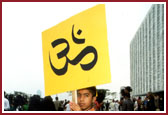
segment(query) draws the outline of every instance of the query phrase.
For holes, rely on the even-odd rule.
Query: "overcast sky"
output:
[[[55,3],[19,3],[17,2],[13,3],[3,2],[2,5],[2,63],[2,82],[3,92],[4,90],[8,93],[12,93],[14,91],[22,91],[31,94],[36,94],[37,90],[41,90],[44,97],[44,80],[43,65],[42,42],[42,38],[41,33],[45,30],[57,24],[78,13],[96,5],[101,3]],[[130,65],[129,50],[130,42],[135,34],[142,21],[153,3],[125,3],[111,3],[107,2],[105,8],[106,6],[106,17],[107,25],[108,39],[110,59],[110,64],[112,80],[111,84],[102,85],[96,87],[100,88],[104,88],[119,92],[121,86],[125,86],[130,85]]]

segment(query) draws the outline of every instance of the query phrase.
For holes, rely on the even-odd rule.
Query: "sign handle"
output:
[[[72,102],[76,103],[77,105],[77,90],[73,90],[75,91],[72,91]]]

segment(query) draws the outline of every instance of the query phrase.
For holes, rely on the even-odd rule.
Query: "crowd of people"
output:
[[[27,96],[10,94],[9,95],[5,93],[4,96],[5,94],[4,103],[4,110],[7,111],[64,111],[65,109],[66,104],[70,102],[65,99],[65,100],[58,101],[58,97],[56,97],[56,101],[53,101],[52,97],[51,96],[47,96],[43,98],[42,98],[38,95],[34,95],[30,97]]]
[[[131,97],[130,92],[132,91],[131,87],[128,86],[123,89],[121,91],[122,98],[120,100],[120,109],[118,110],[123,111],[164,111],[164,102],[163,97],[158,97],[160,96],[155,94],[155,96],[152,92],[148,92],[144,99],[142,100],[140,96],[137,98],[135,98]]]
[[[7,111],[163,111],[164,109],[164,102],[163,98],[162,98],[157,95],[153,95],[150,91],[143,100],[141,97],[136,98],[131,97],[130,92],[132,91],[131,87],[128,86],[121,90],[121,99],[119,100],[115,100],[115,99],[104,101],[105,94],[101,95],[101,93],[97,93],[95,87],[92,87],[78,90],[77,93],[77,98],[78,102],[77,104],[69,101],[70,100],[64,99],[66,100],[61,100],[57,97],[53,100],[51,96],[47,96],[43,98],[42,98],[38,95],[34,95],[30,97],[26,95],[22,95],[18,94],[18,95],[4,93],[4,110]]]

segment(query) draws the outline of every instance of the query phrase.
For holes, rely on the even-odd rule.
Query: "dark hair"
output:
[[[120,92],[123,97],[125,96],[125,92],[124,89],[121,89],[121,92]]]
[[[56,100],[58,100],[58,97],[55,97]]]
[[[125,88],[128,92],[132,92],[132,88],[129,86],[125,87]]]
[[[95,86],[91,86],[93,87],[89,87],[77,90],[77,91],[85,89],[89,90],[89,92],[91,92],[93,97],[97,96],[96,95],[96,91],[97,93],[96,88]]]
[[[128,86],[123,89],[121,89],[121,92],[120,92],[123,97],[127,97],[130,98],[130,93],[132,90],[133,89],[129,86]]]
[[[154,96],[152,92],[148,92],[147,95],[147,97],[151,100],[155,99],[154,98]]]
[[[138,98],[139,99],[141,99],[140,95]]]
[[[40,96],[38,95],[32,95],[34,96],[30,97],[28,110],[31,111],[38,111],[42,110],[41,101]]]

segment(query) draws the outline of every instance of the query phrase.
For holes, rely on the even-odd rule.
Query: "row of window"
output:
[[[161,21],[163,21],[164,17],[164,5],[153,5],[151,10],[144,21],[131,43],[130,48],[130,57],[131,67],[130,65],[131,73],[130,71],[131,79],[131,85],[133,89],[133,94],[138,94],[145,93],[149,91],[153,91],[162,90],[164,89],[164,71],[164,43],[164,38],[163,34],[164,28]]]

